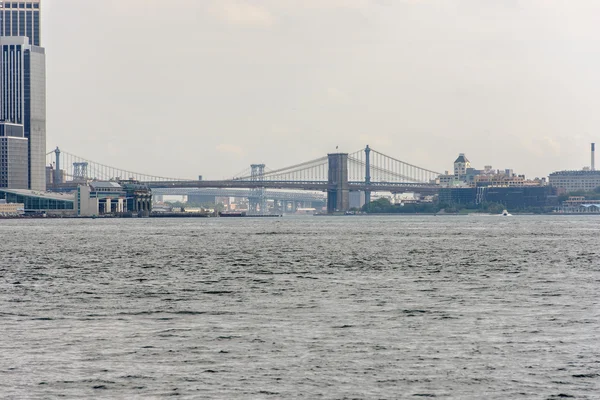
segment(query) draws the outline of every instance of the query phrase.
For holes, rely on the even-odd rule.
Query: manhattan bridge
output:
[[[435,194],[440,187],[434,183],[440,173],[413,165],[382,153],[368,146],[352,153],[332,153],[325,156],[279,169],[271,170],[264,164],[253,164],[247,171],[229,179],[214,180],[171,178],[156,176],[125,170],[89,160],[58,149],[47,153],[47,164],[52,168],[52,183],[48,183],[48,190],[74,190],[79,184],[91,180],[136,180],[148,185],[156,195],[187,195],[195,193],[212,194],[216,196],[245,197],[249,199],[250,211],[265,210],[267,199],[283,201],[312,201],[325,200],[326,193],[327,210],[331,213],[347,211],[350,207],[350,192],[363,192],[366,203],[370,202],[371,192],[389,192],[393,193],[414,192],[424,194]]]

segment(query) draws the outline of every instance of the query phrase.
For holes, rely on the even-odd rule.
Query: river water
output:
[[[160,398],[176,395],[180,398],[259,399],[393,399],[397,398],[522,399],[600,399],[600,218],[571,216],[457,217],[316,217],[265,219],[236,218],[206,219],[54,220],[0,221],[0,398]]]

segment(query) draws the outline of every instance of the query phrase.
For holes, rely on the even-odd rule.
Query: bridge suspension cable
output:
[[[407,183],[428,183],[436,179],[440,173],[413,165],[394,158],[372,149],[370,149],[370,158],[369,162],[370,168],[370,182]],[[353,153],[349,155],[349,181],[366,181],[366,166],[367,164],[365,151]]]
[[[51,167],[55,170],[60,169],[59,173],[62,181],[79,181],[83,182],[89,180],[125,180],[130,179],[147,182],[166,181],[183,181],[187,179],[170,178],[154,176],[113,167],[77,156],[59,149],[46,153],[46,165]],[[55,159],[58,155],[59,159]]]
[[[430,183],[438,177],[440,173],[411,164],[386,155],[368,147],[348,154],[348,182],[382,183]],[[47,165],[51,166],[54,170],[55,177],[59,176],[62,183],[66,181],[107,180],[132,179],[147,182],[168,182],[193,181],[188,179],[160,177],[116,168],[62,151],[58,149],[47,153]],[[246,169],[236,176],[226,181],[261,181],[297,183],[306,182],[328,182],[329,174],[329,157],[325,156],[290,166],[273,170],[268,169],[264,164],[255,164]]]
[[[283,181],[306,182],[327,181],[328,171],[328,157],[326,156],[287,167],[265,172],[260,175],[249,175],[242,177],[234,178],[234,180],[249,181],[253,180],[266,181]]]

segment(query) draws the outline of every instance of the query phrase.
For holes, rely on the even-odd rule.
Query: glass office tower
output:
[[[20,37],[0,37],[0,121],[23,125],[24,129],[24,138],[28,139],[28,169],[29,189],[42,191],[46,189],[45,163],[46,135],[46,120],[45,53],[44,48],[30,45],[28,37],[18,36]]]
[[[41,46],[41,32],[40,28],[41,14],[41,0],[17,1],[8,1],[0,0],[0,36],[22,36],[29,37],[31,45]]]

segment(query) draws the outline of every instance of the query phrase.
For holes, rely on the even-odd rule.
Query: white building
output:
[[[120,213],[125,212],[127,207],[126,202],[126,194],[118,183],[114,182],[91,182],[87,185],[82,185],[78,186],[76,197],[76,210],[78,216],[94,216],[108,214]]]
[[[549,175],[549,184],[562,192],[588,191],[592,191],[599,187],[600,187],[600,171],[586,170],[580,171],[561,171],[555,172]]]

